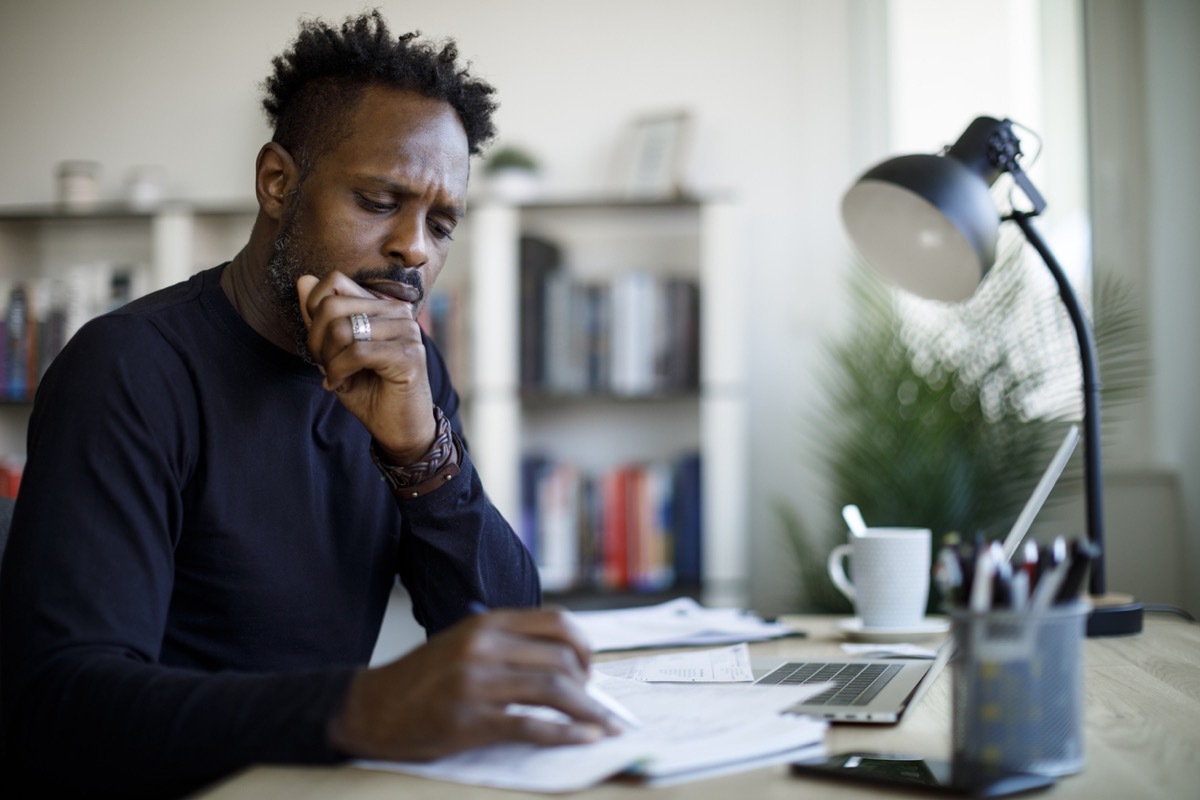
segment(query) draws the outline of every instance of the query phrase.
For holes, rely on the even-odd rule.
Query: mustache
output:
[[[390,264],[384,267],[361,270],[354,275],[355,282],[360,283],[376,280],[383,280],[407,285],[417,290],[418,294],[418,303],[425,298],[425,289],[422,274],[419,269],[411,268],[401,265]]]

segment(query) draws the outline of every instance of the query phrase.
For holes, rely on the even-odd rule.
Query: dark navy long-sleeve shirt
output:
[[[369,433],[322,385],[316,368],[268,343],[242,320],[219,287],[219,266],[88,323],[55,360],[39,388],[30,424],[27,460],[0,582],[3,645],[0,677],[8,768],[35,773],[41,787],[61,786],[77,793],[170,795],[186,792],[251,762],[322,763],[340,759],[325,741],[328,721],[338,711],[353,670],[367,664],[397,575],[409,591],[417,620],[432,634],[464,616],[472,600],[491,606],[535,606],[540,599],[535,565],[509,526],[486,498],[468,455],[454,480],[421,498],[397,502],[369,456]],[[440,355],[427,341],[432,396],[461,436],[457,398]]]

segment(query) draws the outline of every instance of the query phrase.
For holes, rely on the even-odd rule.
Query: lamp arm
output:
[[[1098,554],[1091,567],[1089,590],[1093,596],[1105,595],[1104,540],[1100,435],[1100,387],[1095,344],[1092,330],[1076,294],[1059,263],[1031,222],[1032,213],[1015,211],[1008,217],[1016,222],[1029,242],[1042,258],[1057,284],[1060,296],[1075,329],[1079,349],[1083,381],[1085,482],[1087,530],[1089,539],[1098,549]]]

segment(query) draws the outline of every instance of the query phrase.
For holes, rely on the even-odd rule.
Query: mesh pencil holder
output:
[[[953,751],[956,764],[972,764],[976,769],[1021,771],[1056,776],[1079,772],[1085,764],[1083,733],[1083,645],[1086,620],[1091,605],[1083,600],[1053,606],[1037,616],[1028,612],[1000,610],[976,613],[961,608],[951,612],[952,630],[958,654],[952,666],[953,694]]]

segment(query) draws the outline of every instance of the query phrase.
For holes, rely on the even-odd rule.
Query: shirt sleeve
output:
[[[0,579],[5,781],[27,776],[51,795],[162,796],[178,796],[254,762],[321,763],[340,759],[327,744],[327,725],[343,700],[353,670],[346,666],[289,673],[210,672],[164,665],[159,660],[175,578],[175,553],[189,461],[195,458],[194,403],[189,376],[147,324],[106,319],[73,339],[44,378],[30,424],[29,453]]]
[[[459,412],[460,403],[443,360],[432,340],[426,339],[427,360],[434,403],[450,418],[452,428],[465,445],[459,474],[434,491],[414,499],[404,501],[399,571],[402,582],[412,596],[414,616],[430,635],[468,615],[472,600],[491,608],[531,607],[541,604],[541,590],[536,566],[524,545],[487,496],[469,454]]]

